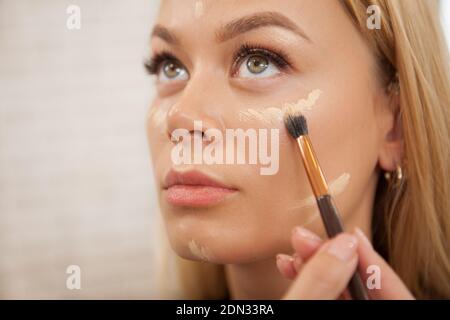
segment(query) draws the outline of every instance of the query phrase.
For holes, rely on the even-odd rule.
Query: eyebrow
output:
[[[260,13],[252,14],[232,21],[221,27],[216,33],[216,40],[219,42],[223,42],[231,39],[239,35],[261,27],[271,26],[275,26],[283,28],[293,32],[300,36],[309,42],[312,42],[305,32],[295,23],[286,16],[276,12],[262,12]]]
[[[159,24],[157,24],[153,29],[151,36],[152,37],[158,37],[170,44],[174,45],[178,45],[180,44],[180,40],[172,33],[165,27]]]
[[[225,42],[239,35],[250,31],[256,29],[269,26],[277,26],[291,31],[300,36],[309,42],[313,42],[301,28],[286,16],[276,12],[262,12],[245,16],[232,21],[219,28],[219,29],[216,33],[216,42]],[[151,37],[158,37],[170,44],[175,45],[180,45],[180,39],[167,28],[157,23],[153,29]]]

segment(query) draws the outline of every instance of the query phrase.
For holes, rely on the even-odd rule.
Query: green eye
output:
[[[268,59],[260,55],[254,55],[250,57],[249,57],[247,61],[247,68],[251,73],[255,74],[259,74],[263,72],[269,67],[269,63],[270,63]]]
[[[186,69],[182,64],[175,60],[171,59],[172,60],[166,60],[166,62],[162,63],[161,68],[158,74],[158,80],[161,82],[186,81],[189,79],[189,75]]]
[[[170,79],[176,78],[181,72],[182,74],[183,69],[179,64],[174,61],[167,61],[163,66],[163,71],[166,77]]]

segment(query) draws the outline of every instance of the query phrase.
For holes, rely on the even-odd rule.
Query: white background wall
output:
[[[143,72],[142,61],[146,53],[149,33],[157,5],[157,0],[0,0],[0,298],[155,298],[154,237],[152,228],[157,210],[144,130],[144,122],[148,104],[153,94],[152,81]],[[82,270],[82,291],[70,291],[66,289],[66,266],[78,264]],[[66,9],[69,4],[78,4],[82,11],[82,28],[78,31],[69,31],[66,27]],[[450,18],[450,0],[444,0],[445,11]],[[446,18],[446,26],[450,32],[450,19]]]
[[[154,295],[152,224],[156,209],[151,169],[144,129],[144,121],[153,90],[151,78],[147,77],[142,66],[157,2],[153,0],[71,0],[0,0],[0,298],[148,298]],[[82,291],[70,291],[66,289],[66,267],[72,264],[80,265],[82,272]],[[69,31],[66,27],[66,8],[70,3],[81,6],[82,20],[81,30]]]

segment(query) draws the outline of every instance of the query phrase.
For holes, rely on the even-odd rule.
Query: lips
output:
[[[176,206],[199,207],[211,206],[224,200],[224,199],[237,191],[236,189],[219,182],[198,171],[191,171],[182,173],[171,170],[167,175],[164,184],[165,197],[169,203]]]

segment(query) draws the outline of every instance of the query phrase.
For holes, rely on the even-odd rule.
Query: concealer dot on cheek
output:
[[[173,107],[171,105],[165,104],[164,105],[160,105],[151,107],[147,115],[147,120],[151,126],[155,128],[159,128],[160,130],[165,131],[166,129],[166,121],[168,114],[169,110]]]
[[[202,260],[206,261],[210,261],[211,259],[211,255],[209,251],[206,247],[202,246],[199,245],[195,240],[191,240],[188,245],[189,249],[194,256]]]
[[[154,126],[158,127],[162,127],[164,124],[165,118],[166,120],[167,112],[165,111],[160,109],[156,109],[152,114],[150,117],[152,122]]]
[[[260,109],[256,109],[250,108],[243,110],[239,112],[239,121],[245,122],[254,120],[264,122],[268,124],[278,124],[283,121],[284,114],[288,110],[293,110],[298,111],[302,113],[306,112],[311,111],[317,102],[323,92],[319,89],[315,89],[309,93],[307,99],[301,99],[296,102],[291,102],[285,103],[280,107],[268,107]]]
[[[197,20],[198,19],[203,16],[204,12],[204,2],[201,0],[199,0],[195,2],[194,12],[194,16]]]

